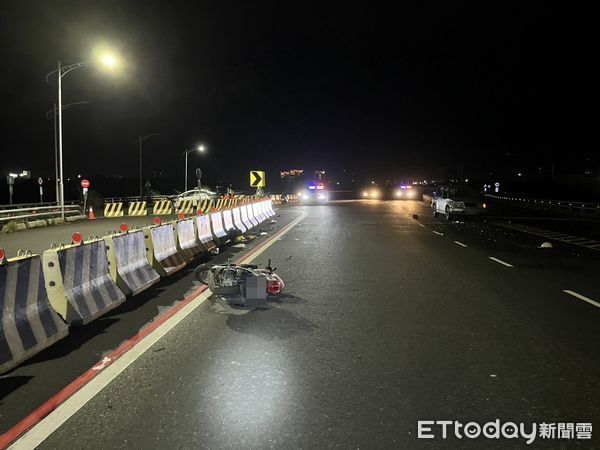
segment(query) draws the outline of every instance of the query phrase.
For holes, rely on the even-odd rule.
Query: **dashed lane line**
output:
[[[507,267],[514,267],[514,266],[506,262],[494,257],[491,256],[488,258],[498,263]]]
[[[465,244],[458,241],[454,241],[454,243],[462,247],[466,247],[465,248],[469,246]]]
[[[583,295],[578,293],[571,290],[564,290],[562,291],[572,296],[588,303],[592,305],[600,308],[600,303],[589,298]]]

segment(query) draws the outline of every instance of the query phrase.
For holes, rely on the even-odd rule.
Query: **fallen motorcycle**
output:
[[[278,296],[286,286],[283,281],[275,272],[276,268],[271,266],[270,259],[264,270],[253,264],[244,264],[240,265],[229,263],[222,265],[214,265],[202,264],[195,269],[195,275],[198,281],[208,286],[213,293],[222,297],[229,303],[241,305],[247,305],[265,302],[271,296]]]

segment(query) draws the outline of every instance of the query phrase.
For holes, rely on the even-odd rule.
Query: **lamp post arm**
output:
[[[61,68],[48,73],[45,78],[47,83],[49,83],[49,78],[54,75],[59,73],[60,71],[60,78],[64,77],[69,72],[78,68],[84,67],[90,64],[90,61],[83,61],[81,62],[80,62],[61,67]]]

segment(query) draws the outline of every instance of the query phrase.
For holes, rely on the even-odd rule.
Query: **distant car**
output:
[[[373,199],[377,199],[382,198],[382,192],[380,188],[373,186],[367,188],[362,191],[362,198]]]
[[[413,199],[417,198],[417,193],[415,189],[414,190],[412,185],[406,185],[404,184],[399,186],[394,190],[393,194],[393,198],[400,199]]]
[[[487,205],[483,199],[480,192],[467,186],[455,186],[450,185],[446,186],[440,186],[433,194],[431,207],[434,215],[436,217],[440,214],[444,214],[446,220],[451,220],[453,216],[481,216],[487,213]]]
[[[300,202],[304,204],[323,204],[327,203],[329,199],[329,195],[323,183],[308,183],[307,188],[297,194]]]

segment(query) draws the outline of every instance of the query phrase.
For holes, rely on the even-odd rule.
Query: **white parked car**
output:
[[[194,189],[186,191],[178,195],[175,202],[177,205],[182,200],[187,200],[192,199],[195,206],[202,200],[211,199],[216,198],[216,192],[211,191],[203,188],[200,192],[198,189]]]
[[[487,213],[487,204],[483,201],[481,193],[467,186],[441,186],[433,193],[431,206],[433,213],[436,217],[440,214],[444,214],[446,220],[450,220],[455,216],[480,216]]]

